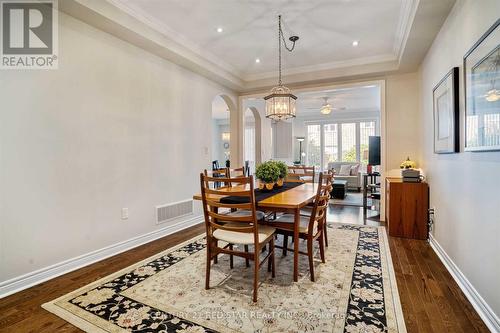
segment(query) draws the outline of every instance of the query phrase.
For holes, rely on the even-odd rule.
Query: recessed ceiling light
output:
[[[256,63],[260,63],[260,59],[258,58],[256,58],[255,61]]]
[[[222,33],[223,32],[223,28],[222,27],[218,27],[217,30],[218,33]]]
[[[359,45],[359,41],[356,40],[352,42],[352,46],[355,47],[357,47]]]

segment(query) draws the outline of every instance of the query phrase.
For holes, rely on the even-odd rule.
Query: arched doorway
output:
[[[230,138],[231,134],[230,127],[230,110],[227,104],[221,96],[216,96],[212,102],[212,145],[211,154],[212,166],[216,165],[223,168],[230,159]]]
[[[245,163],[249,166],[251,175],[255,172],[255,166],[261,162],[261,122],[260,115],[258,111],[255,107],[249,107],[245,109],[243,117],[244,121],[243,142],[243,155]]]

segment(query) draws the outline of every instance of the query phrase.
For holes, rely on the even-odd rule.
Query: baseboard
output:
[[[429,241],[430,245],[452,276],[460,288],[484,322],[491,332],[500,332],[500,321],[498,317],[477,291],[444,250],[433,236],[429,233]]]
[[[150,242],[187,228],[199,223],[202,221],[202,216],[197,215],[162,228],[109,246],[74,258],[69,259],[64,261],[23,275],[0,283],[0,299],[7,296],[75,270],[91,264]]]

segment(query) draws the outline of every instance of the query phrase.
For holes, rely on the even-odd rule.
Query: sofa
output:
[[[339,174],[342,165],[346,165],[353,166],[361,164],[357,162],[328,162],[328,170],[333,170],[335,174],[334,178],[337,180],[343,180],[347,181],[347,188],[351,189],[355,189],[361,191],[362,183],[361,172],[360,173],[361,166],[358,171],[355,175],[351,174],[347,176]]]

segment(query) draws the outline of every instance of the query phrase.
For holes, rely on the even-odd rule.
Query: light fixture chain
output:
[[[279,18],[278,31],[278,35],[279,53],[278,51],[279,57],[279,80],[278,85],[281,86],[282,86],[282,82],[281,57],[281,38],[282,34],[281,25],[281,15],[279,15],[278,18]]]

